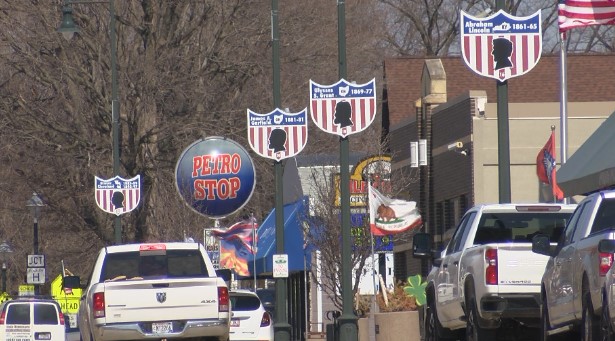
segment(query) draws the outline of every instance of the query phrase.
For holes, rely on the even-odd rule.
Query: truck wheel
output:
[[[583,301],[582,324],[582,336],[581,340],[586,341],[598,340],[599,335],[599,322],[596,317],[592,306],[590,293],[586,292],[583,296]]]
[[[447,332],[452,333],[447,329],[445,330],[440,324],[437,315],[435,304],[432,299],[428,304],[425,310],[424,323],[424,341],[444,341],[457,340],[446,336]]]
[[[613,341],[614,339],[613,330],[611,324],[610,314],[608,310],[608,302],[605,294],[603,300],[601,312],[600,328],[601,336],[601,341]]]
[[[496,340],[496,329],[485,329],[480,327],[479,322],[479,315],[477,310],[476,299],[472,296],[468,298],[467,307],[466,341],[475,341]]]

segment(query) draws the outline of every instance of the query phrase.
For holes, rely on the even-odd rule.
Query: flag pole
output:
[[[375,314],[378,309],[377,302],[376,279],[375,271],[376,269],[375,261],[374,240],[373,232],[371,226],[371,216],[372,212],[370,199],[372,195],[372,190],[371,179],[368,179],[368,198],[367,202],[368,206],[368,212],[370,215],[369,224],[369,228],[371,248],[372,274],[373,294],[371,300],[370,318],[372,323],[370,323],[369,334],[369,341],[375,341],[376,339]]]
[[[257,286],[257,282],[256,263],[256,259],[257,245],[256,236],[255,221],[253,212],[252,212],[250,217],[252,226],[252,241],[253,261],[253,272],[254,282],[253,286],[254,288],[254,292],[256,292]]]
[[[560,46],[560,92],[560,148],[561,158],[560,164],[563,165],[567,160],[567,80],[566,41],[565,32],[560,32],[559,36]],[[569,204],[568,198],[564,196],[563,203],[565,204]]]

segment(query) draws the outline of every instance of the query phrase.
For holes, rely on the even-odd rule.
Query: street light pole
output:
[[[7,280],[6,275],[7,270],[6,259],[6,254],[9,253],[13,252],[9,245],[4,241],[3,242],[0,246],[0,253],[2,256],[2,293],[6,293],[7,289],[6,280]]]
[[[31,198],[27,202],[26,206],[30,208],[33,216],[33,254],[38,256],[39,252],[38,224],[38,219],[40,215],[40,211],[41,207],[46,206],[36,192],[34,192]],[[34,291],[35,295],[39,295],[39,285],[34,283]]]
[[[102,3],[107,2],[109,7],[110,44],[111,60],[111,82],[112,92],[111,96],[112,106],[112,147],[113,169],[113,177],[119,176],[120,166],[119,116],[120,108],[120,104],[118,96],[117,61],[117,48],[116,25],[114,0],[100,1],[65,0],[62,8],[63,16],[61,24],[58,30],[69,41],[75,33],[80,32],[76,26],[72,17],[72,9],[71,4],[83,4]],[[122,244],[122,234],[121,219],[119,215],[114,216],[114,236],[115,244]]]

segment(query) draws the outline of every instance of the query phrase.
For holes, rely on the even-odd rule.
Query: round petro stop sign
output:
[[[253,162],[247,151],[235,141],[222,137],[208,137],[195,142],[185,149],[178,160],[175,171],[176,181],[176,187],[180,195],[191,208],[198,213],[213,218],[220,218],[231,214],[242,208],[249,200],[254,190],[256,182],[255,170]]]

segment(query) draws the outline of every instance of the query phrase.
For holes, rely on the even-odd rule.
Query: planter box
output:
[[[403,312],[375,313],[376,341],[421,341],[420,332],[419,311],[407,311]],[[369,341],[369,324],[371,321],[367,318],[359,318],[358,324],[359,341]]]

